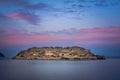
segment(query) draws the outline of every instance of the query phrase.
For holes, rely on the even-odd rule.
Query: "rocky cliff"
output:
[[[48,59],[52,60],[50,59],[57,60],[63,59],[70,60],[94,60],[101,59],[105,59],[105,58],[104,56],[96,55],[95,55],[89,50],[81,47],[75,46],[71,47],[63,47],[65,48],[61,47],[41,47],[37,48],[37,47],[30,48],[26,50],[20,52],[14,57],[12,58],[15,59]]]

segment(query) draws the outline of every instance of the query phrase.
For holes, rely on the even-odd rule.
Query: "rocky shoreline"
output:
[[[36,47],[30,48],[26,50],[20,52],[15,56],[11,59],[28,59],[32,60],[30,59],[37,60],[101,60],[106,58],[103,56],[98,55],[94,55],[90,50],[80,47],[76,46],[72,46],[74,47]]]

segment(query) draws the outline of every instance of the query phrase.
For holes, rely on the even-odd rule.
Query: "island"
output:
[[[95,55],[88,49],[86,49],[82,47],[77,46],[74,46],[70,47],[35,47],[29,48],[26,50],[24,50],[20,52],[15,56],[11,59],[31,59],[46,60],[100,60],[105,59],[105,57],[100,55]]]
[[[1,52],[0,53],[0,57],[5,57]]]

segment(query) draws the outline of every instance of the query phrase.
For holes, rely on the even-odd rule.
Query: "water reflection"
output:
[[[120,80],[119,73],[120,75],[120,60],[118,59],[107,59],[109,60],[105,60],[85,61],[69,61],[57,60],[59,61],[51,60],[1,60],[0,63],[1,72],[0,75],[1,80]]]

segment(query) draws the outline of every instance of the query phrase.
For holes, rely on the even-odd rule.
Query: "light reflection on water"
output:
[[[0,80],[120,80],[120,59],[108,59],[106,60],[99,60],[81,61],[74,61],[56,60],[0,60]]]

